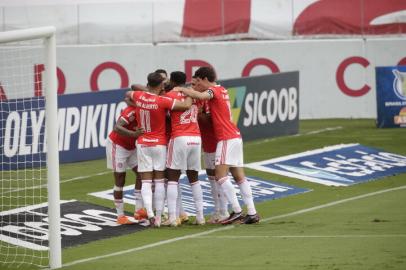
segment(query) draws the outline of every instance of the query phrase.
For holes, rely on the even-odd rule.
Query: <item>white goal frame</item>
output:
[[[49,266],[53,269],[62,267],[61,252],[60,205],[60,191],[59,184],[60,180],[59,171],[58,136],[58,128],[57,111],[57,86],[56,53],[56,45],[55,36],[56,28],[52,26],[43,27],[12,31],[0,32],[0,43],[24,41],[38,39],[43,39],[45,47],[45,78],[44,82],[45,86],[45,112],[46,122],[45,126],[47,141],[46,140],[47,150],[47,178],[48,200],[49,232]]]

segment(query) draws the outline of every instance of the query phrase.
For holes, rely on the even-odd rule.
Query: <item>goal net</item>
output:
[[[55,42],[53,26],[15,31],[0,32],[0,172],[1,177],[0,188],[0,266],[18,267],[25,264],[29,264],[54,268],[60,267],[61,261],[59,217],[59,165],[57,147],[57,136]]]

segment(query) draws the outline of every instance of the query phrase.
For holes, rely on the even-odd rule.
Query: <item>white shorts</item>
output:
[[[171,169],[178,170],[189,170],[200,171],[201,165],[200,161],[201,153],[201,136],[180,136],[171,139],[168,146],[168,151],[166,167]]]
[[[214,170],[215,168],[215,160],[216,152],[206,153],[208,152],[203,152],[203,157],[204,161],[205,169],[210,169]]]
[[[151,146],[137,143],[138,170],[138,172],[164,171],[165,170],[167,146],[165,145],[159,145]]]
[[[106,142],[106,150],[107,168],[111,169],[115,172],[125,172],[127,168],[131,169],[137,166],[137,154],[136,149],[132,150],[128,150],[123,147],[119,145],[114,143],[108,138]]]
[[[228,165],[232,167],[243,167],[243,143],[241,138],[235,138],[227,140],[219,141],[217,144],[215,161],[215,165],[224,165],[222,164]]]

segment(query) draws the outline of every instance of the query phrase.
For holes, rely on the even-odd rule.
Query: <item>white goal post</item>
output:
[[[45,65],[44,76],[45,115],[46,158],[48,199],[49,237],[48,241],[49,257],[49,266],[54,269],[61,267],[61,249],[60,216],[59,164],[58,147],[58,135],[57,104],[57,90],[56,57],[55,27],[54,26],[2,32],[0,32],[0,47],[6,43],[10,43],[42,39],[44,47],[44,61],[43,65]]]

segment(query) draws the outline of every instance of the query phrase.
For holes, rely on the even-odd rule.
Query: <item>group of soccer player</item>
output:
[[[123,191],[127,168],[131,168],[136,173],[134,218],[146,226],[160,227],[162,225],[177,227],[186,218],[182,206],[179,180],[181,173],[185,172],[190,183],[196,210],[196,217],[194,224],[202,225],[206,222],[203,212],[203,193],[198,176],[201,166],[201,149],[203,148],[204,163],[210,185],[216,211],[211,216],[208,222],[223,224],[241,223],[248,224],[257,223],[260,219],[255,208],[250,184],[246,179],[243,167],[243,144],[240,132],[232,120],[229,96],[226,88],[216,84],[216,73],[212,67],[202,67],[195,71],[190,87],[186,87],[186,74],[180,71],[171,72],[169,81],[165,70],[158,70],[147,75],[148,86],[134,85],[132,91],[126,92],[126,101],[128,105],[121,113],[106,143],[107,166],[113,170],[115,179],[114,192],[114,200],[117,211],[117,224],[132,224],[132,219],[124,214]],[[229,172],[240,188],[240,192],[248,212],[243,214],[234,186],[229,178]],[[167,202],[168,214],[167,220],[162,220],[165,201]],[[230,214],[228,210],[228,203],[233,208]]]

